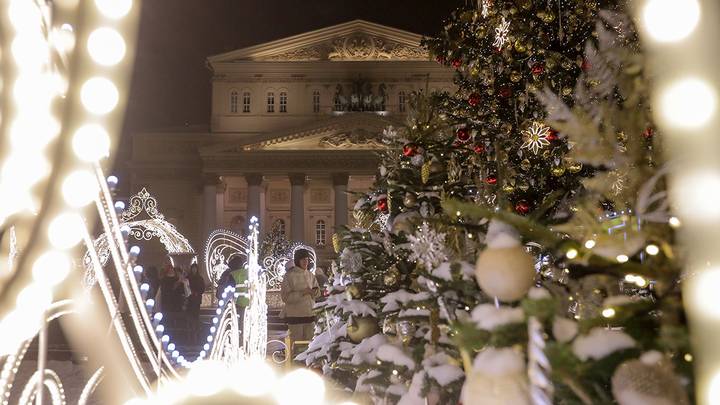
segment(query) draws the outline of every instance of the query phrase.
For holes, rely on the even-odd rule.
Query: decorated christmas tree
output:
[[[591,1],[575,4],[517,1],[479,1],[478,8],[455,12],[440,38],[427,42],[440,61],[458,69],[457,94],[418,95],[408,127],[384,132],[388,148],[376,187],[355,206],[357,227],[333,238],[340,257],[335,267],[329,299],[319,306],[318,334],[301,359],[323,368],[323,372],[377,403],[424,404],[464,403],[469,404],[687,404],[693,400],[690,350],[679,288],[680,272],[672,229],[680,224],[668,208],[664,176],[669,168],[659,159],[660,137],[653,128],[647,94],[645,62],[631,21],[612,5]]]

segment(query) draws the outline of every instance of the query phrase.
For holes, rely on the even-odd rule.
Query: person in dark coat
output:
[[[170,265],[167,265],[160,280],[160,287],[161,305],[163,313],[175,313],[182,312],[182,309],[184,301],[184,287],[182,278],[178,271]]]
[[[200,309],[202,301],[202,297],[205,290],[205,282],[199,271],[197,264],[192,264],[189,271],[188,278],[190,290],[190,296],[187,298],[186,311],[192,335],[196,338],[199,336],[200,328]]]

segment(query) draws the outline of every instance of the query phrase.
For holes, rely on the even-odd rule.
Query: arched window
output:
[[[251,93],[247,91],[246,90],[243,94],[243,100],[242,98],[243,108],[243,113],[250,113],[251,97]]]
[[[316,246],[325,246],[326,234],[326,228],[325,221],[323,220],[318,220],[316,223],[315,231],[316,241]]]
[[[404,91],[400,91],[398,95],[398,111],[402,113],[407,111],[406,110],[406,94]]]
[[[280,111],[282,113],[287,113],[287,109],[288,97],[287,92],[280,92],[280,101],[279,99]]]
[[[233,113],[237,113],[238,111],[238,92],[234,90],[230,92],[230,112]]]
[[[268,92],[267,95],[267,112],[272,114],[275,110],[275,93],[273,92]]]
[[[273,228],[272,226],[273,231],[277,230],[281,236],[285,237],[286,235],[286,224],[284,220],[282,219],[277,219],[273,224]]]
[[[230,224],[230,229],[240,235],[245,235],[246,233],[245,228],[246,230],[246,222],[245,217],[241,216],[236,216],[231,219]]]
[[[313,92],[312,100],[313,110],[314,113],[319,113],[320,111],[320,92],[316,90],[316,91]]]

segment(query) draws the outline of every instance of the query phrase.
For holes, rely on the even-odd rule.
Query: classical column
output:
[[[247,202],[247,220],[249,224],[251,218],[254,216],[259,220],[261,217],[261,198],[263,175],[256,173],[249,173],[244,176],[248,185]]]
[[[305,174],[294,173],[289,175],[291,186],[291,240],[297,242],[304,242],[305,236],[304,232],[305,216],[304,202],[305,180]]]
[[[224,227],[225,215],[225,193],[227,186],[224,178],[220,176],[216,189],[216,219],[215,223],[217,228]]]
[[[206,240],[210,233],[218,227],[217,219],[218,215],[217,210],[217,200],[218,184],[220,183],[218,175],[207,174],[203,179],[203,225],[202,232],[203,230],[202,241]]]
[[[334,221],[335,229],[337,230],[342,226],[347,225],[348,220],[348,199],[347,190],[349,175],[346,173],[336,173],[332,175],[334,191]]]

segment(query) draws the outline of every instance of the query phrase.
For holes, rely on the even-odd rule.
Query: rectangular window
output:
[[[268,92],[267,95],[267,112],[272,114],[275,110],[275,101],[274,92]]]
[[[325,223],[323,220],[319,220],[316,224],[316,245],[320,247],[325,246],[326,234],[326,230]]]
[[[280,112],[283,113],[287,113],[287,104],[288,100],[287,93],[285,92],[281,92],[280,95]]]
[[[315,113],[319,113],[320,111],[320,92],[318,91],[314,91],[313,93],[313,97],[312,101],[313,105],[313,112]]]
[[[402,113],[407,111],[406,110],[406,93],[401,91],[399,94],[398,101],[398,111]]]
[[[233,113],[237,113],[238,111],[238,94],[235,90],[231,92],[230,103],[230,112]]]
[[[244,92],[243,95],[243,113],[250,113],[250,110],[251,96],[249,92]]]

